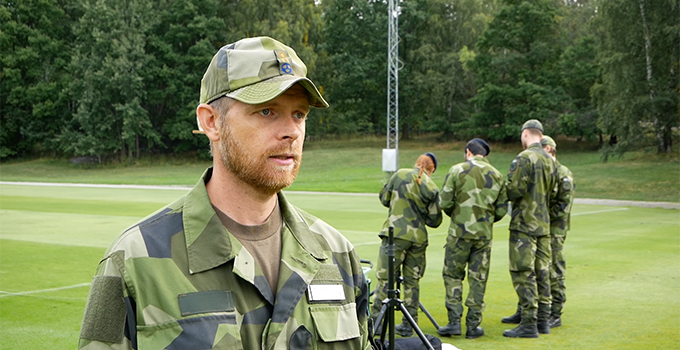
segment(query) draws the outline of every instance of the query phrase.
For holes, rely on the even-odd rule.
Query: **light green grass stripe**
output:
[[[127,216],[93,215],[6,210],[2,209],[0,213],[0,238],[4,239],[71,246],[81,246],[103,248],[108,247],[118,235],[141,218],[141,216]]]
[[[15,296],[23,296],[32,294],[43,293],[58,291],[83,287],[90,286],[91,283],[81,283],[74,285],[61,287],[30,291],[22,292],[10,292],[0,291],[0,298]]]

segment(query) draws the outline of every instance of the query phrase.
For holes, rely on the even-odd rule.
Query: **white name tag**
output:
[[[345,300],[345,295],[343,286],[338,284],[317,284],[313,285],[308,285],[308,301],[341,301]]]

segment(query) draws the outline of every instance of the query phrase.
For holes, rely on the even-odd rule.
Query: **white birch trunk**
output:
[[[666,148],[663,131],[658,116],[656,109],[654,106],[655,92],[653,84],[653,74],[652,59],[650,51],[651,51],[651,39],[648,25],[647,24],[645,10],[645,0],[639,0],[639,6],[644,34],[645,48],[646,70],[646,77],[649,88],[649,96],[652,109],[653,123],[658,144],[658,153],[666,152]]]

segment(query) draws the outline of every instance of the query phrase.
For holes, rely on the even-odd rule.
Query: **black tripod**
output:
[[[398,286],[395,290],[395,284],[394,259],[395,253],[393,227],[389,227],[388,232],[388,245],[386,253],[388,258],[388,281],[387,298],[382,301],[382,308],[376,320],[374,328],[375,334],[380,328],[380,343],[382,347],[385,343],[385,335],[389,332],[389,350],[395,350],[395,309],[399,309],[407,320],[422,342],[429,350],[434,350],[434,348],[408,311],[401,300],[396,296],[399,293]],[[420,306],[425,312],[438,329],[439,328],[434,320],[421,303]]]

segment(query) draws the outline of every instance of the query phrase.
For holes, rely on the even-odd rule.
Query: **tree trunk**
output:
[[[409,140],[410,138],[409,128],[409,124],[407,123],[402,123],[402,127],[401,138],[403,140]]]
[[[673,146],[672,141],[672,127],[667,125],[664,129],[663,141],[663,145],[664,149],[663,148],[663,153],[672,153]]]
[[[649,88],[649,94],[653,125],[654,125],[655,134],[657,141],[657,153],[666,153],[667,151],[665,136],[665,126],[660,123],[658,110],[655,105],[655,90],[653,84],[653,75],[652,60],[650,52],[651,48],[651,38],[648,25],[647,24],[645,10],[645,0],[639,0],[639,6],[644,34],[645,46],[646,72],[646,77]]]
[[[675,36],[673,43],[673,55],[675,56],[675,60],[671,60],[669,71],[669,82],[668,91],[680,91],[680,79],[678,79],[678,68],[680,68],[680,36]],[[665,129],[664,139],[665,153],[673,153],[673,127],[672,122],[668,122]],[[675,100],[666,113],[673,113],[675,118],[671,119],[677,122],[680,118],[680,95],[675,95]],[[678,6],[678,15],[680,15],[680,6]]]

